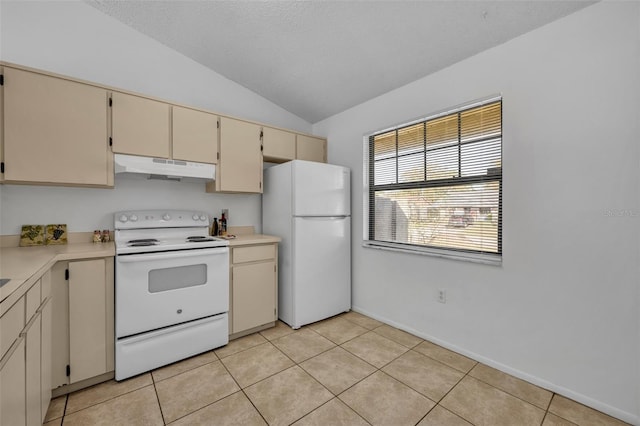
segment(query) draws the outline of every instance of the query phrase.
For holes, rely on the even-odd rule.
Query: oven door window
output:
[[[207,282],[207,264],[197,264],[191,265],[149,270],[148,276],[148,288],[150,293],[155,293],[203,285]]]

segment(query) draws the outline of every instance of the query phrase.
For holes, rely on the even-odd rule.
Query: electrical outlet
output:
[[[438,302],[442,303],[446,303],[446,290],[444,289],[438,289],[438,293],[437,298]]]

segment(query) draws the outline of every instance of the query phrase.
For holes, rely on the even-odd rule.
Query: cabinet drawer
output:
[[[26,298],[26,314],[25,318],[28,322],[33,315],[34,315],[41,303],[41,281],[39,280],[27,291]]]
[[[273,259],[275,258],[275,245],[269,244],[270,245],[265,245],[245,247],[233,248],[232,263],[239,263]]]
[[[0,341],[0,360],[4,355],[18,337],[25,324],[25,298],[23,295],[0,319],[0,334],[2,338]]]

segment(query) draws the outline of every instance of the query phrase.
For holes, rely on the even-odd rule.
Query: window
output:
[[[493,98],[489,100],[371,135],[368,139],[368,245],[422,251],[461,256],[478,254],[502,255],[502,211],[501,207],[502,181],[502,102],[500,98]]]

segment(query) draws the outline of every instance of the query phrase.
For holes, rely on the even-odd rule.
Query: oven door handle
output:
[[[216,255],[220,255],[228,253],[228,247],[224,247],[222,248],[199,249],[195,250],[184,250],[168,252],[124,255],[118,255],[116,258],[118,263],[131,263],[141,261],[151,261],[195,257],[193,256]]]

